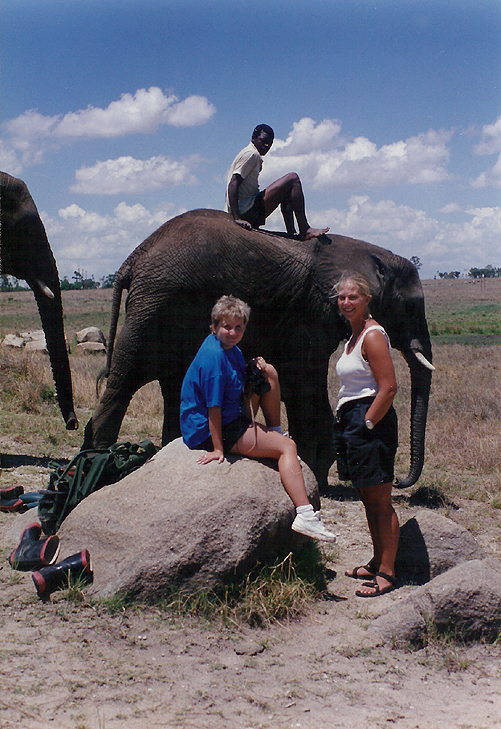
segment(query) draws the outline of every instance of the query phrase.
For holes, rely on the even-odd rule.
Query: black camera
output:
[[[246,387],[247,391],[251,392],[259,396],[271,390],[271,386],[261,369],[257,365],[254,358],[247,363],[247,372]]]

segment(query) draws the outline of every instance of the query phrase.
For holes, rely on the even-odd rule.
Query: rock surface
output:
[[[14,334],[7,334],[2,341],[2,346],[20,349],[24,347],[25,343],[24,338]]]
[[[305,538],[295,534],[290,528],[296,510],[283,488],[274,462],[265,462],[230,456],[222,465],[215,462],[203,466],[196,463],[201,451],[191,451],[178,439],[168,444],[143,466],[118,483],[106,487],[86,498],[70,513],[59,531],[62,559],[86,547],[90,551],[94,572],[94,584],[85,592],[103,598],[120,591],[144,599],[161,596],[174,586],[189,590],[218,587],[235,575],[245,574],[256,562],[269,560],[281,549],[288,549]],[[302,464],[308,493],[316,509],[319,504],[317,484],[311,471]]]
[[[391,607],[370,624],[369,630],[377,633],[384,640],[399,644],[408,642],[417,643],[423,642],[431,625],[433,631],[441,632],[445,631],[460,638],[469,639],[495,639],[501,631],[501,572],[486,560],[472,560],[457,566],[433,579],[427,584],[418,588],[402,603],[391,603]]]
[[[480,560],[485,557],[485,553],[470,532],[450,519],[428,510],[423,509],[401,526],[399,545],[396,562],[396,574],[402,582],[413,582],[419,584],[423,584],[461,563],[472,560]]]
[[[94,326],[90,326],[76,332],[76,339],[79,344],[89,342],[100,343],[106,346],[106,340],[103,333],[99,328]]]

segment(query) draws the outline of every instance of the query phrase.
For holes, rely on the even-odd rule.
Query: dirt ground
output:
[[[154,727],[221,729],[328,729],[355,725],[369,729],[393,726],[403,729],[498,728],[501,714],[501,646],[477,644],[462,646],[436,641],[419,650],[397,650],[391,645],[379,645],[367,629],[372,619],[415,589],[408,586],[374,600],[355,597],[356,582],[344,576],[344,569],[365,561],[369,555],[368,536],[360,502],[323,499],[325,521],[338,535],[338,552],[333,563],[328,595],[313,606],[310,613],[299,620],[266,628],[237,627],[175,617],[154,609],[127,609],[112,615],[101,605],[69,601],[64,593],[54,594],[51,604],[42,604],[37,598],[30,574],[12,571],[5,559],[15,546],[11,536],[16,519],[26,520],[26,515],[0,514],[1,647],[0,652],[0,727],[83,729],[150,729]],[[17,481],[40,483],[42,468],[26,466],[3,471],[2,485]],[[487,519],[478,538],[486,550],[499,558],[499,522]],[[417,511],[401,505],[395,498],[401,523]],[[482,508],[479,504],[465,502],[458,511]]]

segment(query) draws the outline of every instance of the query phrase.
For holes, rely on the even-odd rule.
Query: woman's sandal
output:
[[[345,572],[345,576],[355,579],[362,579],[375,578],[377,572],[377,568],[374,562],[374,560],[370,560],[366,565],[362,565],[354,568],[351,573]],[[358,573],[360,569],[365,569],[368,574],[364,575],[359,575]]]
[[[398,580],[394,577],[381,572],[377,572],[373,581],[364,583],[364,586],[375,588],[374,591],[369,593],[357,591],[355,592],[356,596],[365,598],[368,597],[374,597],[381,596],[396,589],[398,585]],[[381,589],[377,581],[378,576],[391,583],[386,587]]]

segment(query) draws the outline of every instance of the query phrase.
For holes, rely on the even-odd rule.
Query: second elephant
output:
[[[7,274],[26,281],[33,291],[39,311],[51,364],[59,405],[68,430],[78,429],[78,421],[74,411],[71,375],[63,322],[63,312],[59,276],[54,257],[48,241],[45,229],[35,204],[25,183],[21,180],[13,177],[4,172],[0,172],[0,206],[1,212],[0,273]]]

